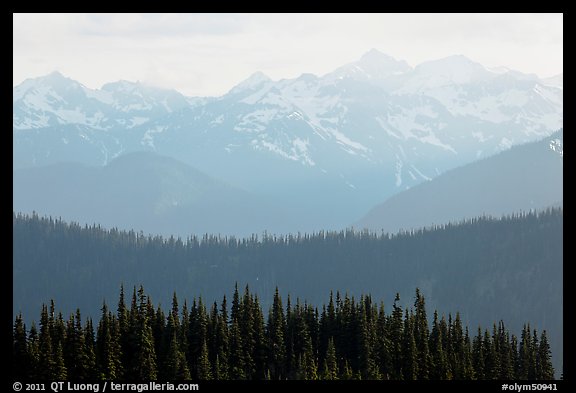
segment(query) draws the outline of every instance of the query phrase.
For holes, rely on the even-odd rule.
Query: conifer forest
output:
[[[80,309],[66,318],[56,311],[54,302],[42,306],[39,322],[27,328],[20,314],[15,318],[13,336],[13,376],[46,380],[282,380],[288,379],[311,380],[452,380],[494,379],[549,380],[555,376],[546,331],[539,332],[526,324],[519,335],[509,331],[502,320],[486,328],[463,326],[459,313],[439,316],[435,311],[430,330],[424,296],[417,288],[412,308],[398,306],[399,294],[388,311],[384,303],[374,301],[369,294],[356,299],[336,292],[330,294],[329,301],[320,308],[289,296],[284,304],[277,288],[271,306],[265,315],[258,297],[246,286],[242,294],[236,285],[232,298],[206,305],[201,298],[180,304],[175,292],[169,311],[155,306],[141,285],[128,296],[122,286],[116,310],[103,303],[100,320],[83,319]]]

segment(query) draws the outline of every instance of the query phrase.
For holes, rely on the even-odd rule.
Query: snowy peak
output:
[[[390,73],[401,73],[406,72],[411,70],[411,67],[403,60],[397,60],[394,58],[375,49],[371,49],[370,51],[363,55],[357,64],[367,69],[375,71],[386,71]]]
[[[139,82],[131,82],[123,80],[107,84],[102,87],[102,91],[109,94],[114,108],[123,112],[140,111],[158,111],[162,113],[170,113],[189,106],[187,99],[175,90],[157,88],[145,85]]]
[[[491,73],[482,65],[471,60],[462,55],[456,55],[437,60],[425,62],[417,66],[414,71],[415,76],[419,79],[427,79],[426,87],[438,87],[443,85],[456,84],[468,84],[484,80],[490,77]]]
[[[102,86],[102,90],[111,92],[120,93],[133,93],[141,89],[142,85],[138,82],[133,82],[122,80],[116,82],[108,83]]]
[[[256,89],[260,87],[264,84],[273,81],[269,77],[262,72],[261,71],[257,71],[240,83],[230,90],[228,94],[235,94],[247,91]]]
[[[53,95],[56,94],[59,96],[63,94],[66,95],[66,92],[80,90],[85,88],[81,84],[67,77],[56,71],[41,77],[27,79],[13,89],[13,101],[19,100],[29,93],[33,94],[37,94],[38,92],[49,93]]]
[[[85,104],[89,99],[89,89],[77,82],[64,76],[57,71],[45,76],[26,80],[13,90],[13,129],[30,129],[69,124],[83,124],[97,127],[101,118],[99,113],[101,108],[97,105],[91,104],[92,108],[90,111]]]
[[[331,79],[339,79],[348,78],[365,81],[374,80],[382,80],[392,76],[399,75],[410,71],[411,67],[403,60],[399,61],[394,58],[375,49],[372,49],[363,55],[360,60],[346,65],[326,76]]]
[[[562,77],[545,81],[510,70],[495,72],[463,56],[453,56],[421,64],[414,68],[379,51],[371,50],[358,60],[321,77],[306,72],[296,78],[273,81],[261,72],[256,72],[221,97],[188,99],[177,92],[125,81],[110,83],[99,89],[89,89],[59,74],[26,81],[13,89],[13,125],[16,150],[14,154],[21,166],[79,159],[72,146],[82,146],[91,163],[104,163],[114,156],[141,149],[150,149],[179,159],[208,172],[225,162],[237,168],[240,156],[258,167],[278,164],[294,170],[316,171],[339,177],[350,190],[361,189],[360,180],[347,184],[355,172],[370,168],[390,178],[382,182],[381,196],[390,191],[387,187],[403,188],[432,177],[453,165],[459,165],[494,153],[512,145],[540,138],[563,126],[563,89],[549,85],[561,83]],[[42,135],[54,139],[48,148],[29,137],[30,133],[18,130],[43,129]],[[233,183],[236,176],[254,184],[259,180],[243,179],[248,170],[238,167],[238,171],[213,174]]]
[[[80,125],[102,130],[108,130],[116,127],[131,128],[149,121],[151,117],[158,117],[190,106],[186,98],[176,91],[150,87],[137,83],[123,81],[107,84],[101,89],[90,89],[58,72],[54,72],[45,76],[26,80],[21,84],[13,89],[13,129],[32,129],[68,125]]]
[[[563,89],[563,73],[559,74],[552,77],[542,79],[543,84],[547,86],[556,87],[562,89]]]

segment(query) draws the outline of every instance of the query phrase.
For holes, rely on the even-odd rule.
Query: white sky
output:
[[[150,85],[175,89],[188,96],[215,96],[223,94],[256,71],[262,71],[274,80],[296,77],[305,72],[323,75],[347,63],[357,60],[372,47],[414,66],[424,61],[460,54],[489,67],[503,66],[542,77],[552,76],[563,72],[563,14],[13,14],[13,84],[17,85],[27,78],[41,76],[57,70],[91,88],[99,88],[105,83],[120,80],[140,81]]]

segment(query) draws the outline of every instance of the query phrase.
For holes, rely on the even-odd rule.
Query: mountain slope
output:
[[[513,147],[509,150],[496,155],[447,172],[435,178],[393,196],[380,205],[374,208],[354,226],[359,227],[393,232],[456,221],[461,219],[484,215],[492,215],[496,216],[520,210],[540,209],[563,201],[563,131],[560,131],[541,141]]]
[[[24,82],[13,91],[13,125],[15,144],[21,147],[14,156],[15,166],[40,165],[69,159],[61,153],[79,148],[60,132],[62,126],[84,127],[94,131],[82,138],[85,144],[99,145],[100,153],[89,153],[81,162],[103,164],[116,155],[135,150],[150,149],[181,160],[196,167],[202,164],[195,153],[206,148],[236,164],[242,152],[254,157],[261,163],[274,163],[279,160],[291,163],[296,172],[341,173],[351,167],[358,169],[374,168],[381,173],[393,173],[392,180],[385,186],[403,188],[446,169],[493,153],[511,145],[534,140],[562,127],[563,111],[563,91],[557,80],[553,83],[513,71],[502,73],[494,72],[460,55],[421,64],[415,68],[373,49],[358,60],[322,77],[306,73],[297,78],[273,81],[261,73],[256,73],[221,97],[209,99],[189,99],[174,91],[151,88],[125,81],[107,84],[101,90],[92,90],[57,73]],[[53,147],[24,142],[35,136],[29,130],[42,130],[42,138],[52,137],[54,145],[63,145],[59,155],[51,154]],[[188,149],[181,150],[182,142]]]
[[[142,152],[128,154],[114,160],[105,167],[91,167],[74,163],[64,163],[35,168],[17,169],[13,171],[13,206],[16,211],[30,212],[34,211],[88,224],[97,222],[110,227],[133,228],[150,233],[187,236],[193,233],[222,233],[226,234],[260,232],[266,228],[265,219],[274,220],[279,218],[266,203],[248,193],[216,180],[176,160],[151,153]]]
[[[258,71],[221,97],[189,98],[171,90],[156,89],[125,81],[106,85],[101,89],[89,89],[59,74],[25,81],[13,90],[13,168],[35,167],[61,162],[72,162],[101,166],[124,154],[137,151],[150,151],[179,160],[214,178],[262,196],[297,215],[294,226],[278,226],[282,232],[341,228],[356,220],[371,207],[391,196],[446,171],[506,149],[510,146],[540,139],[563,127],[563,99],[562,78],[550,81],[513,71],[494,72],[463,56],[454,56],[424,63],[414,67],[373,49],[356,61],[323,76],[304,74],[296,78],[274,81]]]

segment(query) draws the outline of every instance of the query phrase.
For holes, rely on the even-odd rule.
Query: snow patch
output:
[[[398,155],[396,155],[396,159],[397,159],[395,166],[395,176],[396,180],[395,183],[396,187],[400,187],[402,184],[402,176],[401,171],[402,173],[403,162],[399,159]]]
[[[127,127],[131,128],[146,123],[149,119],[145,117],[132,117],[134,118],[130,119],[131,124]]]
[[[492,138],[490,137],[485,137],[485,136],[482,132],[474,131],[472,134],[473,138],[477,140],[478,142],[483,143]]]
[[[423,174],[418,168],[411,164],[411,168],[423,179],[430,182],[431,178]]]
[[[152,149],[156,149],[154,142],[154,134],[160,133],[166,130],[166,127],[157,126],[153,128],[146,131],[141,141],[142,145],[151,147]]]
[[[509,139],[505,137],[503,137],[498,145],[498,148],[502,150],[506,150],[510,148],[513,144],[513,142]]]

